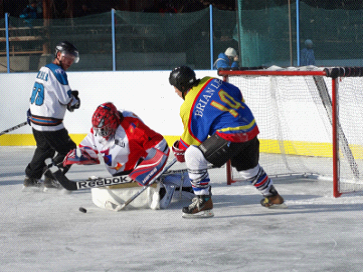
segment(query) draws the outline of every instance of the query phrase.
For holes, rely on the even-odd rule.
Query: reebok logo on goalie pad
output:
[[[126,176],[121,176],[119,177],[109,178],[105,178],[88,181],[78,183],[78,189],[89,188],[96,187],[109,186],[118,184],[127,183],[133,182],[133,181],[130,177]]]

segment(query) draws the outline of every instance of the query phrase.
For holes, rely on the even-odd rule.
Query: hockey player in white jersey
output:
[[[54,163],[58,164],[62,164],[64,158],[68,152],[76,147],[76,145],[69,136],[67,131],[64,126],[63,121],[67,109],[71,112],[80,107],[80,100],[78,96],[78,91],[72,91],[68,82],[66,71],[72,64],[79,62],[79,53],[75,46],[65,40],[56,45],[55,50],[55,58],[53,62],[40,68],[30,95],[30,107],[27,113],[28,119],[28,123],[32,126],[32,130],[36,143],[36,149],[32,159],[25,169],[26,176],[23,185],[25,190],[32,187],[39,188],[43,186],[41,180],[43,173],[45,177],[44,182],[45,189],[50,188],[61,188],[58,182],[54,180],[50,172],[45,172],[46,166],[44,161],[48,158],[52,158]],[[68,170],[70,166],[64,168],[64,173]]]
[[[92,127],[89,133],[81,142],[78,148],[69,152],[65,158],[63,165],[68,166],[74,164],[85,165],[100,164],[99,156],[104,163],[107,170],[112,176],[127,175],[138,183],[130,183],[102,188],[96,188],[92,189],[92,195],[94,203],[100,207],[113,210],[136,192],[140,190],[140,186],[145,186],[162,171],[168,158],[170,150],[166,141],[162,135],[152,130],[136,115],[130,111],[118,110],[113,103],[107,102],[98,106],[92,117]],[[148,206],[152,208],[166,208],[170,203],[175,191],[179,191],[180,197],[189,197],[190,200],[194,195],[190,181],[186,169],[184,173],[162,176],[161,183],[158,183],[157,193],[159,200],[153,200]],[[137,197],[137,202],[133,201],[132,206],[143,207],[149,201],[141,199],[153,198],[153,196],[144,196]]]

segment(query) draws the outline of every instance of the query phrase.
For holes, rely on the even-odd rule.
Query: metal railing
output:
[[[90,54],[95,54],[90,50],[96,43],[98,52],[106,51],[112,54],[112,71],[117,71],[117,65],[116,54],[120,52],[126,52],[130,51],[139,52],[167,51],[172,45],[168,43],[166,33],[160,30],[160,25],[151,23],[143,24],[131,24],[124,22],[116,22],[115,17],[115,10],[112,8],[110,24],[94,24],[71,24],[65,25],[49,24],[41,26],[27,27],[22,26],[20,27],[9,26],[9,14],[5,14],[5,28],[0,28],[0,57],[5,55],[7,60],[7,72],[10,73],[10,56],[46,54],[53,51],[54,41],[69,40],[77,41],[77,48],[80,41],[81,43],[82,53],[87,52]],[[211,36],[210,41],[210,69],[213,69],[213,40]],[[210,5],[210,33],[213,33],[212,7]],[[102,48],[99,48],[101,43]]]

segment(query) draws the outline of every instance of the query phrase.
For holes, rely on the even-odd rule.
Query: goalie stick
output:
[[[26,121],[24,122],[19,124],[15,126],[1,132],[0,131],[0,136],[15,130],[28,124]]]
[[[63,174],[62,170],[53,164],[49,164],[48,168],[52,173],[55,179],[66,189],[70,191],[108,186],[133,182],[133,180],[127,175],[110,177],[108,178],[101,178],[88,180],[78,181],[71,181]],[[175,173],[179,173],[187,171],[186,169],[172,170],[168,170],[177,162],[175,157],[171,162],[164,167],[163,171],[153,178],[151,182],[143,188],[130,198],[122,205],[115,208],[115,211],[119,211],[123,209],[134,200],[141,194],[149,187],[156,182],[157,179],[162,175],[166,175]],[[218,167],[212,165],[208,165],[208,169],[213,169]]]
[[[93,179],[76,181],[70,180],[63,174],[62,170],[54,165],[52,163],[50,167],[48,164],[48,168],[52,173],[54,177],[66,190],[73,191],[85,189],[95,188],[108,186],[129,183],[134,181],[127,175],[116,176],[110,177]],[[161,175],[165,173],[175,162],[175,159],[164,168],[162,173],[155,178],[157,178]],[[167,172],[167,174],[180,172],[180,170],[171,171]],[[152,182],[157,179],[155,179],[150,182]]]
[[[52,173],[54,177],[66,190],[73,191],[85,189],[95,188],[108,186],[120,184],[133,182],[133,181],[128,175],[124,175],[104,178],[91,179],[87,180],[75,181],[70,180],[65,176],[61,170],[57,168],[57,167],[53,167],[53,166],[49,168]],[[58,169],[54,170],[54,168]]]
[[[85,189],[95,188],[115,185],[122,184],[126,184],[134,181],[127,175],[109,177],[93,179],[83,180],[76,181],[70,180],[63,174],[62,170],[55,166],[50,163],[48,166],[48,168],[52,173],[54,177],[66,190],[73,191]],[[171,166],[169,168],[167,165],[161,175],[166,175],[178,173],[182,173],[187,171],[187,169],[168,170]],[[208,169],[219,168],[212,165],[208,165]],[[48,163],[50,162],[45,162]]]
[[[161,172],[152,179],[147,185],[143,186],[143,188],[125,202],[123,205],[119,206],[116,207],[115,210],[118,211],[122,210],[129,204],[134,200],[141,194],[149,187],[156,182],[157,179],[173,165],[176,163],[177,159],[175,157],[170,163],[165,166],[162,172]]]

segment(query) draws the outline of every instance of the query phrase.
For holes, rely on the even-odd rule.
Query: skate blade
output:
[[[44,187],[43,192],[48,193],[63,193],[63,189],[65,191],[67,191],[66,189],[62,188],[52,188]]]
[[[25,187],[24,184],[21,191],[24,192],[41,192],[43,189],[43,187]]]
[[[285,209],[289,207],[284,203],[280,204],[274,204],[270,206],[269,206],[265,208],[272,209]]]
[[[202,211],[198,213],[193,214],[183,213],[182,217],[185,218],[209,218],[214,216],[214,214],[212,210],[205,210],[203,211]]]

